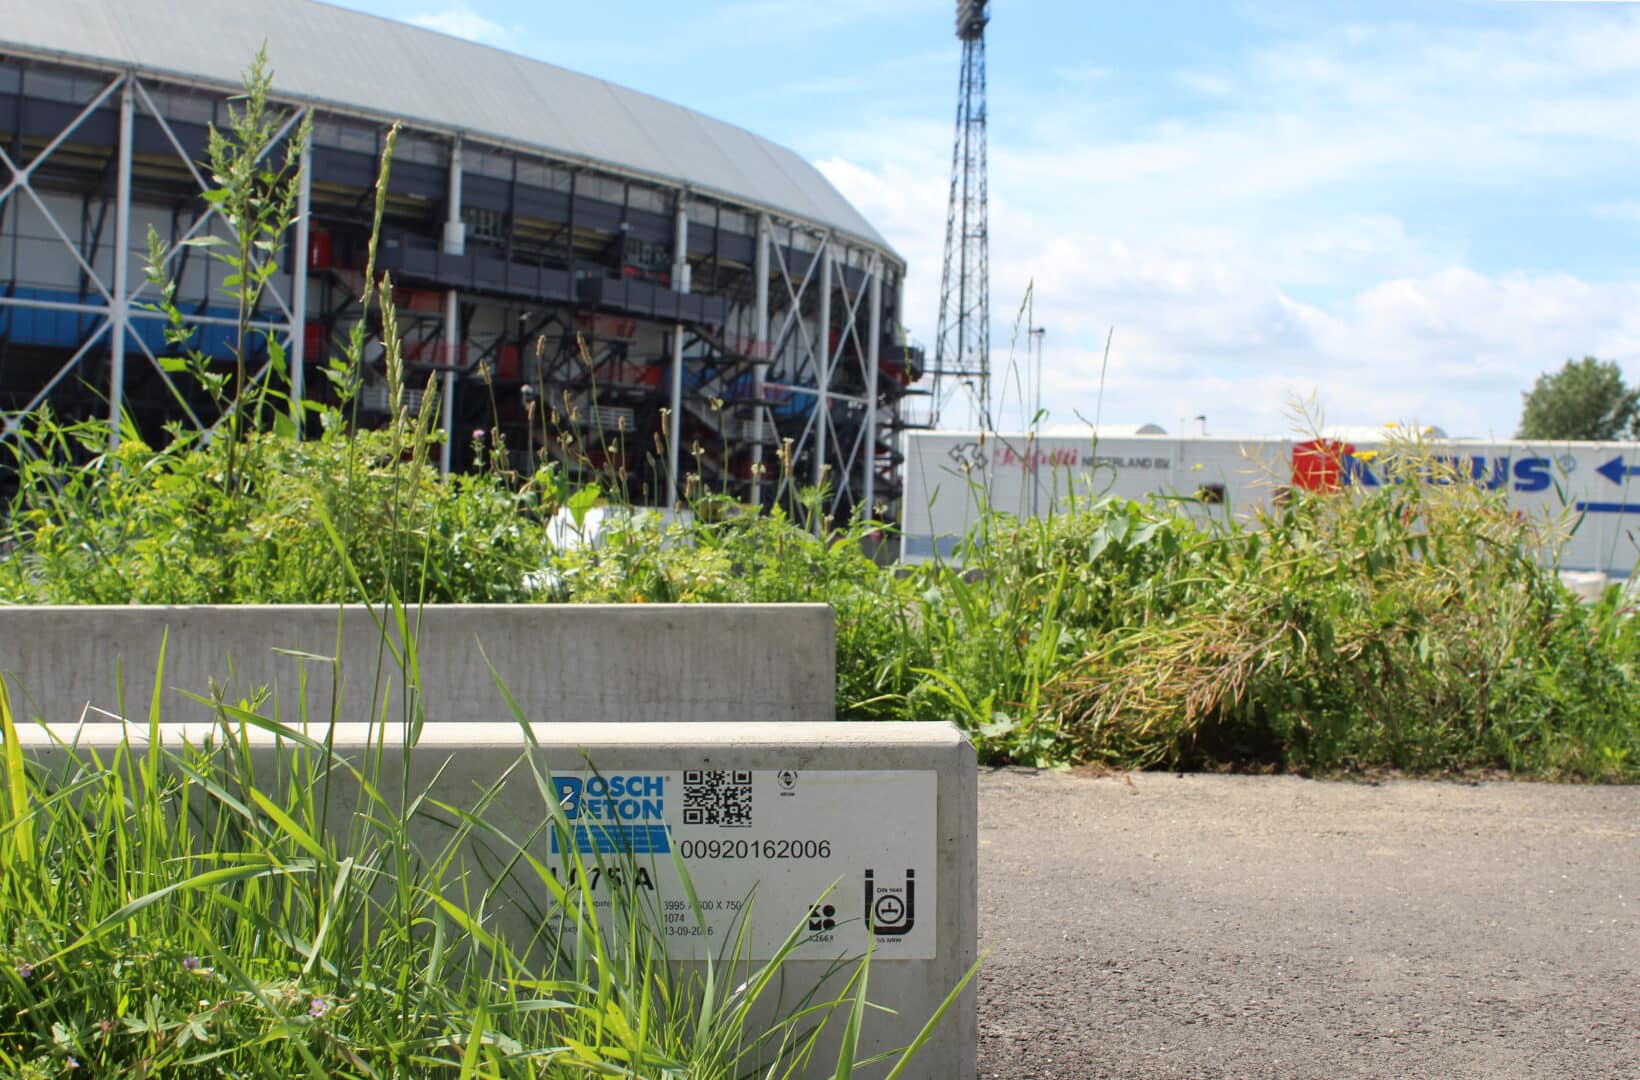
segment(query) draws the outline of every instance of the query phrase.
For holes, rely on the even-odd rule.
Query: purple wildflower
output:
[[[329,1011],[329,1005],[322,997],[314,997],[310,1003],[308,1011],[310,1017],[317,1019],[322,1017]]]
[[[17,973],[22,979],[27,980],[31,978],[34,973],[34,967],[31,963],[25,962],[18,966]]]
[[[72,1056],[68,1056],[66,1059],[66,1068],[69,1070],[77,1070],[79,1067],[79,1062]]]
[[[182,967],[189,972],[194,972],[198,971],[201,965],[200,961],[196,956],[190,955],[184,958],[182,962]]]

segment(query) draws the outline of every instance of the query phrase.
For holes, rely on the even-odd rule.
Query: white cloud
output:
[[[496,45],[506,44],[509,34],[504,26],[473,11],[464,4],[458,4],[441,11],[411,15],[405,20],[412,24],[473,42]]]
[[[1613,220],[1640,224],[1640,199],[1629,199],[1595,205],[1593,212],[1601,217]]]
[[[1231,97],[1235,90],[1235,84],[1231,79],[1213,72],[1202,70],[1186,70],[1173,73],[1173,77],[1178,84],[1188,90],[1205,98],[1224,99]]]
[[[1053,75],[1062,85],[1086,90],[1091,89],[1100,84],[1106,84],[1116,75],[1116,71],[1108,66],[1092,64],[1081,64],[1054,69]]]
[[[1099,412],[1107,423],[1154,421],[1176,431],[1180,418],[1206,413],[1214,431],[1277,434],[1288,430],[1290,399],[1314,396],[1330,422],[1353,425],[1417,419],[1457,434],[1512,435],[1523,388],[1567,357],[1592,354],[1626,363],[1630,380],[1640,379],[1640,280],[1601,281],[1570,262],[1555,270],[1477,264],[1467,210],[1506,196],[1616,221],[1640,220],[1634,201],[1576,203],[1580,183],[1629,175],[1640,139],[1640,17],[1607,11],[1595,20],[1571,11],[1508,31],[1423,26],[1344,27],[1270,46],[1205,73],[1180,72],[1173,82],[1213,98],[1213,111],[1161,118],[1111,112],[1109,79],[1077,101],[1061,81],[1026,123],[992,113],[990,209],[993,378],[1008,385],[1009,343],[1020,299],[1034,280],[1035,322],[1046,327],[1044,396],[1057,423]],[[903,318],[931,346],[938,306],[951,131],[924,123],[828,133],[835,152],[820,168],[911,262]],[[1101,348],[1111,326],[1115,337],[1100,399]],[[1421,204],[1444,200],[1452,209],[1433,214]]]

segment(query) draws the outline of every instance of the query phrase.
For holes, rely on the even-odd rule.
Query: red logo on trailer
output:
[[[1354,455],[1354,446],[1336,440],[1316,439],[1295,443],[1292,450],[1292,486],[1297,489],[1311,491],[1335,491],[1341,486],[1344,459]]]

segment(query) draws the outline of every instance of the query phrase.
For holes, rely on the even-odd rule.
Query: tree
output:
[[[1628,388],[1617,364],[1586,356],[1580,361],[1567,360],[1559,372],[1540,374],[1530,392],[1523,393],[1523,412],[1517,437],[1529,439],[1569,439],[1602,441],[1640,436],[1640,386]]]

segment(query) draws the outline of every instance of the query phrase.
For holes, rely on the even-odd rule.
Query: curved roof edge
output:
[[[261,0],[252,8],[207,0],[56,0],[18,6],[0,26],[0,49],[63,61],[116,66],[159,78],[238,87],[246,62],[266,44],[278,98],[484,139],[732,201],[838,231],[881,251],[903,266],[904,261],[816,167],[793,151],[732,125],[644,93],[485,45],[312,0]]]

